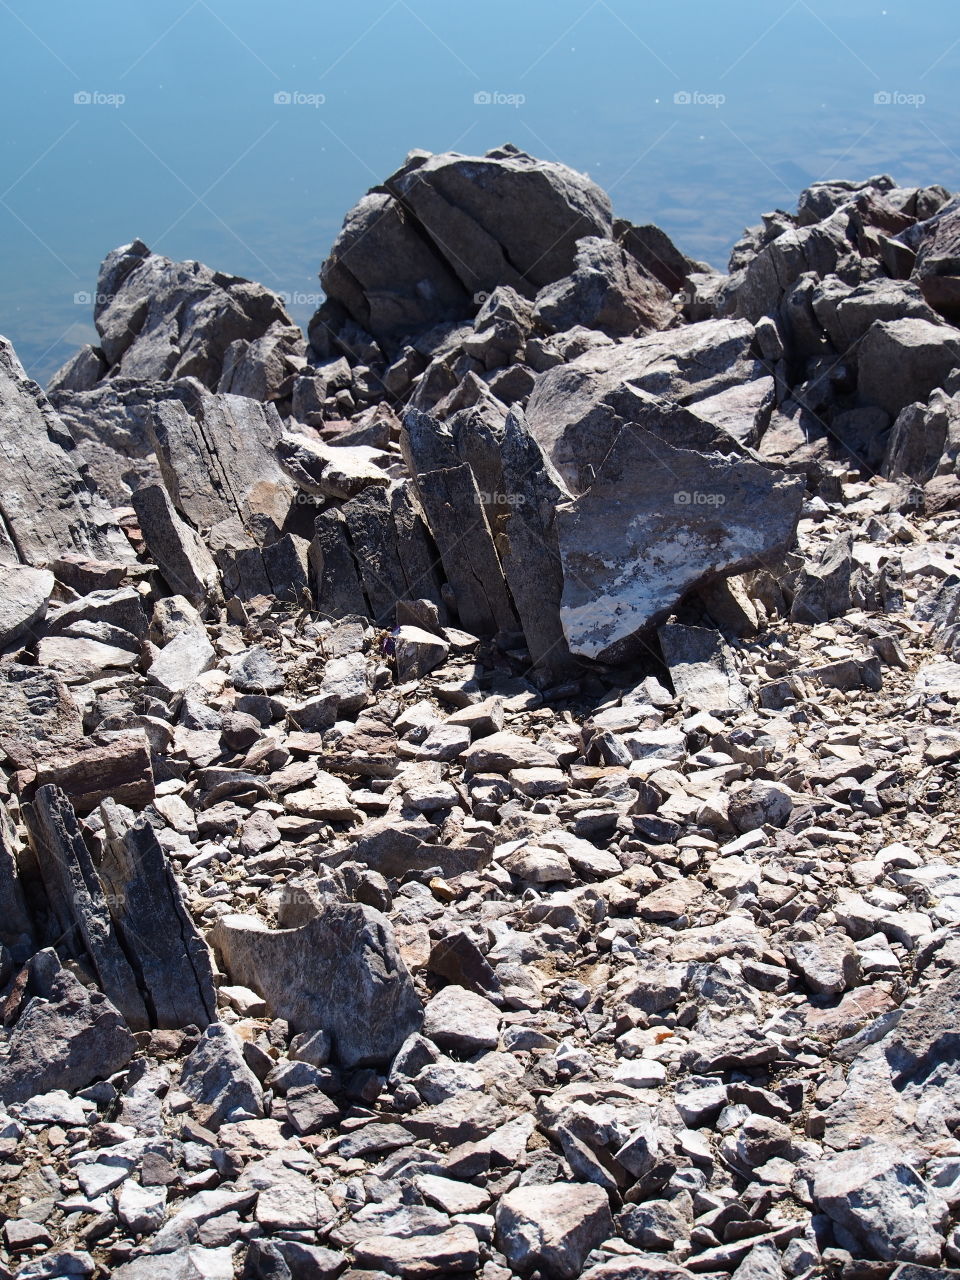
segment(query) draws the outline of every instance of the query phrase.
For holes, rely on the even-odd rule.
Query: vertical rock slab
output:
[[[187,407],[177,399],[158,402],[151,421],[158,462],[164,482],[176,508],[197,529],[207,528],[236,515],[246,528],[264,517],[279,529],[283,526],[296,490],[277,462],[276,449],[283,428],[276,407],[241,396],[200,394]]]
[[[348,538],[345,518],[339,509],[332,508],[318,515],[315,524],[314,537],[310,545],[309,558],[310,576],[316,610],[328,619],[336,619],[352,615],[367,616],[367,604]]]
[[[135,491],[131,499],[148,549],[173,592],[185,596],[191,603],[200,604],[219,594],[219,576],[216,564],[197,532],[178,516],[164,488],[159,485],[147,485]]]
[[[88,485],[81,470],[82,461],[73,440],[50,403],[37,384],[29,380],[8,339],[0,338],[0,461],[4,478],[0,491],[0,559],[41,566],[68,552],[78,552],[93,559],[133,560],[132,549],[103,500]]]
[[[421,505],[441,558],[446,577],[454,592],[460,623],[467,631],[480,636],[518,629],[519,624],[509,594],[475,478],[469,464],[418,474],[415,481]]]
[[[781,554],[793,540],[802,500],[803,480],[766,467],[746,456],[728,456],[676,447],[643,430],[624,428],[587,492],[557,511],[558,540],[564,575],[561,617],[571,652],[605,662],[627,656],[642,630],[663,621],[684,594],[718,576],[745,571]]]
[[[570,499],[568,491],[518,413],[511,413],[506,420],[501,455],[506,516],[500,547],[504,571],[534,665],[559,673],[571,666],[571,657],[560,619],[560,604],[563,588],[563,574],[555,523],[556,506]]]
[[[216,996],[210,952],[184,905],[179,885],[149,823],[143,817],[127,827],[115,802],[105,801],[102,807],[106,834],[98,872],[117,934],[137,973],[152,1025],[161,1028],[180,1028],[193,1024],[202,1028],[216,1019]]]
[[[120,945],[90,853],[85,844],[69,799],[55,786],[49,784],[39,788],[31,804],[24,807],[24,815],[38,873],[50,908],[55,933],[51,941],[59,940],[70,953],[91,965],[103,992],[135,1031],[149,1027],[147,1011],[132,968]]]
[[[345,1067],[390,1061],[408,1035],[420,1028],[422,1009],[409,974],[396,947],[392,926],[381,913],[365,905],[336,903],[324,906],[322,914],[297,928],[270,930],[255,916],[225,916],[214,926],[211,941],[232,981],[259,992],[267,1002],[272,1016],[286,1018],[295,1031],[325,1030],[332,1036],[335,1053]]]

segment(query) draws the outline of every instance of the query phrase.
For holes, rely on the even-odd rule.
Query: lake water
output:
[[[138,236],[157,252],[256,279],[291,296],[291,312],[303,323],[316,305],[317,271],[347,209],[416,147],[478,154],[505,141],[588,172],[611,192],[618,215],[661,224],[687,252],[721,267],[741,229],[772,207],[793,209],[801,187],[816,179],[890,172],[903,184],[937,182],[960,188],[960,148],[955,101],[960,47],[960,14],[955,1],[863,0],[535,0],[353,0],[348,5],[299,0],[156,0],[151,3],[0,0],[4,132],[0,140],[0,331],[10,337],[31,374],[43,383],[79,343],[96,340],[89,302],[104,253]]]

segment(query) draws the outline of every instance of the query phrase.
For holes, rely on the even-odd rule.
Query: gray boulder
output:
[[[144,380],[169,380],[192,376],[214,391],[223,377],[226,352],[235,340],[253,341],[263,336],[277,322],[290,329],[294,326],[279,297],[258,284],[219,272],[193,261],[177,263],[152,252],[140,240],[111,251],[100,268],[94,317],[110,376]]]
[[[572,653],[604,661],[625,656],[640,631],[663,621],[685,593],[714,579],[758,567],[782,554],[794,537],[803,493],[803,480],[765,467],[746,456],[732,457],[672,446],[651,433],[624,428],[587,492],[557,510],[557,530],[564,577],[561,620]]]
[[[346,317],[380,342],[392,345],[403,336],[439,322],[470,318],[478,307],[474,296],[507,284],[528,298],[543,286],[571,273],[579,238],[611,235],[612,223],[608,197],[593,182],[565,166],[537,160],[509,145],[479,157],[413,152],[400,169],[350,211],[320,275],[328,301],[310,324],[310,340],[318,350],[327,349],[326,324]]]
[[[183,595],[192,603],[199,605],[218,597],[221,588],[217,567],[208,549],[195,530],[179,517],[165,489],[159,485],[147,485],[133,492],[132,501],[148,550],[173,592]]]
[[[45,615],[55,581],[53,573],[48,570],[21,565],[0,566],[0,647],[12,644],[28,635],[32,629]]]
[[[638,423],[647,413],[663,419],[665,412],[664,400],[675,406],[693,406],[694,413],[682,414],[676,427],[665,427],[682,447],[697,446],[696,403],[765,376],[767,371],[753,356],[754,326],[743,320],[706,321],[592,350],[539,376],[525,411],[526,425],[573,493],[580,493],[590,482],[592,471],[599,467],[625,423]]]
[[[960,366],[960,335],[953,327],[913,318],[889,321],[876,320],[864,336],[858,351],[858,395],[863,403],[879,405],[894,417],[906,406],[916,401],[925,402],[933,389],[944,385],[952,370]]]
[[[934,1265],[940,1262],[948,1213],[946,1202],[924,1183],[902,1150],[884,1143],[878,1142],[844,1153],[817,1165],[813,1180],[813,1194],[817,1207],[878,1259]]]
[[[210,1110],[206,1119],[207,1127],[216,1130],[222,1122],[236,1112],[248,1117],[263,1116],[263,1092],[259,1081],[244,1060],[241,1042],[232,1030],[221,1023],[214,1022],[207,1026],[197,1046],[184,1061],[181,1073],[180,1088],[197,1103]]]
[[[270,930],[255,916],[224,916],[215,927],[210,939],[232,981],[257,991],[266,1001],[273,1016],[286,1018],[295,1031],[326,1030],[331,1036],[338,1059],[346,1066],[388,1061],[408,1036],[419,1028],[423,1013],[408,972],[396,948],[392,926],[377,910],[360,904],[325,904],[321,915],[296,928]]]
[[[520,1276],[536,1270],[562,1280],[572,1280],[579,1275],[590,1251],[614,1233],[607,1194],[602,1188],[591,1184],[551,1183],[546,1185],[519,1187],[503,1196],[496,1209],[496,1244]]]
[[[568,330],[579,325],[619,337],[665,328],[673,322],[676,315],[666,290],[658,281],[648,276],[624,249],[609,239],[594,236],[584,238],[577,243],[574,270],[569,276],[544,287],[537,296],[534,315],[541,326],[555,332]]]

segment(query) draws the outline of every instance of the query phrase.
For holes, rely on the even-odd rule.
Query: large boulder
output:
[[[571,652],[604,662],[629,657],[639,632],[662,621],[686,593],[715,579],[758,567],[782,554],[794,537],[803,495],[803,479],[762,465],[745,452],[705,452],[674,445],[648,431],[624,427],[602,465],[591,488],[557,511],[557,533],[564,578],[560,617]]]
[[[442,322],[471,317],[478,308],[477,293],[488,294],[499,285],[508,285],[530,298],[541,288],[572,273],[578,240],[585,236],[611,237],[612,221],[609,199],[595,183],[563,165],[540,161],[508,145],[480,157],[414,152],[382,186],[373,190],[349,213],[320,275],[328,300],[310,326],[311,341],[319,349],[326,346],[326,326],[337,317],[350,320],[387,347],[412,331]]]
[[[745,320],[704,321],[610,346],[595,348],[564,365],[557,366],[539,377],[526,407],[526,426],[574,494],[582,491],[610,449],[624,423],[637,422],[644,396],[687,407],[764,376],[767,371],[753,353],[754,326]],[[688,436],[696,429],[688,417],[678,431]],[[696,443],[681,438],[679,444]]]
[[[270,930],[255,916],[224,916],[216,925],[210,938],[233,982],[261,993],[273,1016],[286,1018],[296,1031],[325,1030],[332,1036],[335,1052],[345,1066],[390,1061],[406,1037],[419,1027],[423,1013],[409,974],[399,954],[389,920],[373,908],[358,904],[325,903],[320,915],[295,928]]]
[[[238,341],[255,342],[278,324],[286,331],[292,354],[302,353],[304,344],[278,296],[261,285],[215,271],[196,261],[178,263],[151,252],[143,242],[136,240],[109,253],[99,273],[94,320],[100,336],[100,351],[109,377],[164,381],[193,376],[211,390],[217,390],[227,366],[228,379],[240,353],[230,346]],[[72,362],[53,379],[53,387],[76,385],[77,370]]]
[[[579,1275],[590,1251],[614,1233],[607,1194],[601,1187],[590,1184],[553,1183],[545,1185],[521,1187],[507,1193],[499,1202],[496,1213],[496,1243],[516,1272],[521,1275],[537,1270],[561,1280],[572,1280]]]
[[[960,334],[951,326],[931,323],[922,319],[907,317],[891,321],[875,320],[863,338],[858,351],[858,395],[864,403],[878,405],[894,417],[906,406],[918,401],[926,401],[934,388],[942,387],[953,369],[960,367]]]

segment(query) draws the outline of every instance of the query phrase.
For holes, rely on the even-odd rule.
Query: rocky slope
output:
[[[504,146],[484,157],[414,154],[349,214],[321,274],[327,298],[304,338],[263,287],[125,245],[103,263],[95,318],[102,344],[82,350],[43,393],[0,344],[0,686],[0,1277],[118,1276],[121,1280],[379,1280],[382,1276],[638,1280],[931,1277],[960,1266],[960,874],[957,826],[960,749],[960,276],[954,251],[960,207],[943,188],[900,189],[890,177],[818,184],[744,234],[724,275],[688,258],[659,230],[614,219],[607,196],[585,177]]]

